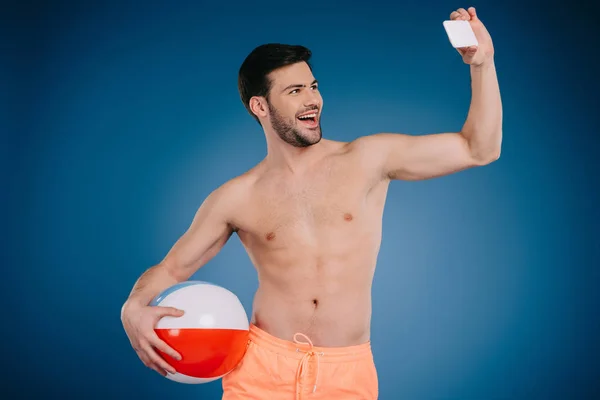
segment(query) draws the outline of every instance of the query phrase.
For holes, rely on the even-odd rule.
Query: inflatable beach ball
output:
[[[175,285],[160,293],[149,305],[154,306],[174,307],[184,311],[184,315],[180,317],[166,316],[160,319],[155,328],[157,335],[181,355],[181,360],[175,360],[162,352],[158,352],[178,373],[166,375],[168,379],[181,383],[198,384],[210,382],[223,377],[236,367],[245,354],[249,331],[249,321],[242,304],[234,293],[218,285],[200,281],[187,281]]]

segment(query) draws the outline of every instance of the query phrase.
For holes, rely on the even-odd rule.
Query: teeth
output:
[[[316,113],[314,113],[305,115],[299,117],[299,119],[305,119],[312,118],[316,117]]]

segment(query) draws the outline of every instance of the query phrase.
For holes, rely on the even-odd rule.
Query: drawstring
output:
[[[294,336],[294,342],[298,344],[308,344],[310,347],[301,360],[296,376],[296,390],[297,394],[300,394],[298,387],[301,377],[304,371],[308,366],[307,364],[311,356],[316,356],[317,362],[317,369],[316,373],[315,382],[312,392],[316,392],[319,370],[319,357],[325,354],[322,352],[316,352],[312,351],[313,345],[310,339],[305,335],[301,333],[295,333]],[[296,339],[298,335],[304,337],[308,342],[301,342]],[[301,350],[297,347],[296,351],[298,352]]]

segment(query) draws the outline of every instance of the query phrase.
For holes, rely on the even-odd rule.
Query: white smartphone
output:
[[[455,48],[459,48],[473,46],[477,46],[478,42],[472,29],[470,25],[469,21],[463,20],[445,20],[443,24],[451,44]]]

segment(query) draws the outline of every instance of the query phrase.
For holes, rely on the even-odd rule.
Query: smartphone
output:
[[[447,20],[442,22],[445,29],[451,44],[455,48],[460,48],[472,46],[477,46],[478,42],[472,29],[469,21],[463,20]]]

